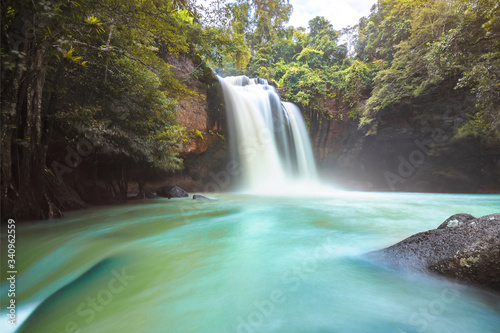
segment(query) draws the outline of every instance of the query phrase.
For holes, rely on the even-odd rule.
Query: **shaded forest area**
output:
[[[136,181],[143,195],[146,181],[183,169],[180,147],[193,133],[177,121],[179,100],[192,98],[198,93],[187,88],[172,71],[171,59],[181,56],[189,58],[197,67],[189,74],[191,80],[199,80],[209,88],[216,84],[213,71],[221,75],[245,75],[269,79],[285,99],[299,104],[312,134],[321,128],[341,122],[352,123],[363,137],[377,136],[385,120],[395,114],[404,118],[407,111],[414,119],[421,112],[422,120],[432,117],[433,108],[426,107],[444,99],[457,107],[447,117],[462,118],[451,134],[460,150],[460,140],[472,140],[482,147],[499,147],[500,140],[500,4],[493,0],[381,0],[358,25],[336,31],[326,17],[315,17],[307,28],[286,26],[294,8],[284,0],[261,0],[215,1],[203,6],[191,1],[139,0],[15,1],[2,1],[1,47],[2,55],[1,195],[3,214],[20,218],[48,218],[60,215],[62,210],[82,207],[84,203],[74,198],[89,196],[82,180],[91,178],[102,183],[102,191],[126,200],[129,181]]]

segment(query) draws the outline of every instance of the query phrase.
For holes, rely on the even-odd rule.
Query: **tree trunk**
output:
[[[117,182],[119,189],[120,196],[125,200],[127,199],[128,185],[126,180],[125,179],[124,170],[123,166],[121,170],[121,175],[119,179],[117,179]]]
[[[11,169],[12,161],[12,141],[13,131],[8,124],[2,122],[1,139],[1,192],[1,209],[4,215],[8,215],[12,214],[12,193],[10,196],[9,194],[14,188],[12,172],[12,167]]]
[[[25,120],[24,129],[24,140],[26,143],[23,150],[23,158],[21,168],[21,179],[20,190],[23,192],[31,188],[40,186],[42,171],[45,165],[42,146],[42,113],[43,91],[47,67],[46,55],[48,48],[48,44],[42,44],[39,48],[33,51],[30,70],[27,76],[28,83]]]
[[[2,90],[1,137],[1,206],[2,212],[6,215],[13,216],[14,203],[17,198],[20,179],[18,172],[18,180],[14,179],[13,170],[14,163],[17,165],[19,161],[14,157],[20,154],[16,154],[13,158],[13,145],[19,131],[20,131],[22,124],[19,119],[24,103],[24,96],[26,95],[22,88],[26,77],[25,72],[22,68],[28,66],[26,57],[24,58],[17,67],[12,75],[12,84],[7,86],[3,85]],[[26,53],[29,49],[29,43],[24,43],[21,52]],[[2,80],[9,75],[6,71],[2,71]]]
[[[145,183],[142,171],[139,171],[138,186],[139,194],[138,192],[137,198],[141,199],[145,199],[146,196],[145,191]]]
[[[31,64],[26,76],[27,84],[27,88],[24,129],[22,155],[22,159],[20,167],[20,180],[19,189],[20,199],[18,203],[16,211],[23,211],[23,205],[31,206],[29,218],[50,218],[54,217],[54,212],[57,211],[45,192],[44,185],[45,154],[42,144],[42,130],[43,92],[47,67],[47,58],[48,44],[44,43],[32,50],[30,60]]]

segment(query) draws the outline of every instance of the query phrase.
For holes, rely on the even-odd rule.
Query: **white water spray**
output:
[[[281,102],[275,89],[262,79],[250,79],[245,76],[218,78],[223,91],[227,112],[233,157],[238,161],[241,168],[242,182],[243,189],[250,192],[263,193],[282,193],[292,186],[304,183],[315,183],[317,179],[316,168],[309,138],[303,118],[298,107],[291,103]]]

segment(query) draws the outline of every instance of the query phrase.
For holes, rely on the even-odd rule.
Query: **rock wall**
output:
[[[384,110],[371,126],[359,127],[359,120],[349,119],[348,113],[340,111],[334,100],[329,103],[332,119],[321,119],[315,123],[316,128],[311,131],[315,155],[322,176],[341,187],[356,190],[409,191],[467,193],[500,193],[500,139],[490,143],[482,142],[475,138],[454,139],[457,129],[464,124],[473,105],[472,98],[456,94],[451,96],[419,101],[413,105]]]
[[[348,111],[333,99],[326,100],[330,115],[320,118],[314,118],[314,112],[310,112],[310,132],[316,160],[322,178],[342,188],[353,190],[401,191],[467,193],[500,193],[500,137],[487,144],[473,137],[454,139],[456,132],[467,120],[474,105],[473,98],[457,90],[447,96],[433,96],[412,102],[411,106],[401,106],[383,110],[370,126],[359,127],[359,119],[349,119]],[[208,184],[221,183],[217,177],[230,163],[229,149],[225,139],[227,134],[223,95],[215,75],[198,60],[182,56],[167,61],[175,66],[175,72],[185,85],[197,94],[179,102],[178,109],[178,121],[190,131],[190,139],[183,145],[181,155],[184,159],[185,169],[180,173],[169,175],[164,181],[178,184],[190,191],[203,191]],[[225,182],[220,190],[228,190]],[[282,96],[284,91],[279,91]]]
[[[181,55],[177,57],[168,57],[168,62],[174,66],[173,70],[182,83],[196,94],[180,100],[177,106],[178,113],[177,118],[178,122],[188,130],[188,140],[183,144],[180,154],[184,161],[184,170],[179,173],[170,174],[160,183],[156,184],[157,187],[170,183],[178,185],[189,191],[204,191],[207,184],[211,183],[214,174],[225,168],[229,160],[229,151],[225,140],[226,127],[225,112],[222,92],[215,74],[198,59]]]

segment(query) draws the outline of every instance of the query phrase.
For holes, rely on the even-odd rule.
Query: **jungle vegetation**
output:
[[[294,8],[285,0],[215,0],[201,5],[192,0],[6,0],[1,2],[1,121],[1,189],[2,211],[13,216],[43,218],[53,216],[58,205],[53,192],[64,173],[77,172],[81,158],[94,165],[96,177],[107,177],[126,196],[126,183],[122,176],[130,169],[169,171],[182,169],[182,161],[177,154],[188,130],[176,123],[176,105],[179,99],[188,98],[196,93],[186,88],[173,73],[169,59],[181,55],[188,56],[202,68],[210,68],[219,75],[245,75],[264,78],[284,91],[285,98],[300,105],[308,121],[338,121],[328,104],[330,100],[361,126],[372,126],[379,113],[424,98],[437,98],[442,91],[457,91],[471,96],[474,102],[468,121],[457,131],[456,136],[475,136],[482,140],[498,140],[500,131],[500,3],[494,0],[380,0],[356,26],[337,31],[326,17],[315,17],[307,27],[291,27],[287,23]]]

